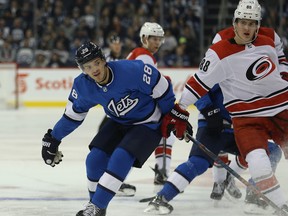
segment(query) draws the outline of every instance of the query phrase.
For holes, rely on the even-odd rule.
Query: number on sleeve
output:
[[[145,73],[143,75],[143,81],[147,83],[148,84],[152,83],[151,82],[151,80],[152,68],[147,65],[144,66],[144,71]]]
[[[207,71],[210,64],[210,61],[207,60],[207,62],[204,57],[199,66],[200,70],[203,70],[205,73]]]

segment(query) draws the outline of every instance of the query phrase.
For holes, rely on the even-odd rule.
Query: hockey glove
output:
[[[179,138],[179,140],[183,140],[184,139],[187,143],[191,140],[190,139],[187,135],[188,134],[191,136],[193,136],[193,128],[191,124],[190,125],[189,121],[187,121],[187,126],[185,132],[184,130],[184,134],[183,136]],[[173,131],[173,132],[176,137],[175,131]]]
[[[171,132],[172,130],[178,139],[182,139],[184,138],[184,134],[187,128],[188,120],[189,116],[189,112],[180,108],[181,107],[177,104],[175,104],[174,108],[167,114],[164,116],[161,127],[162,135],[163,137],[168,138]]]
[[[45,163],[53,167],[57,164],[59,164],[62,160],[63,155],[61,151],[58,151],[58,146],[60,145],[61,141],[59,141],[52,137],[51,133],[52,131],[52,129],[48,129],[47,133],[44,136],[42,140],[42,157]]]
[[[223,129],[223,119],[220,112],[220,108],[216,108],[213,106],[209,106],[211,107],[207,107],[202,110],[201,111],[201,112],[205,118],[207,122],[207,126],[208,132],[210,135],[219,135]]]

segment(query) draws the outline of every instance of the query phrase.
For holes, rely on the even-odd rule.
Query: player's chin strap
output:
[[[216,155],[207,148],[204,145],[194,138],[189,134],[187,134],[187,137],[195,144],[205,153],[217,163],[221,165],[224,168],[231,174],[234,176],[241,182],[245,185],[251,190],[259,197],[263,199],[266,203],[276,210],[276,215],[281,216],[288,216],[288,214],[285,212],[272,201],[268,198],[253,185],[251,184],[243,178],[236,172],[232,169],[226,164]]]

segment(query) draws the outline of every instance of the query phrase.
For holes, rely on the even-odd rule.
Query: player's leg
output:
[[[128,174],[133,165],[134,166],[140,168],[153,152],[156,147],[161,139],[161,135],[160,131],[156,131],[142,125],[132,126],[122,126],[118,124],[118,130],[115,134],[110,131],[109,136],[111,138],[107,138],[107,133],[104,138],[100,140],[105,141],[100,144],[101,148],[104,148],[107,153],[111,155],[106,168],[103,174],[100,178],[94,194],[90,202],[92,204],[97,208],[102,209],[107,209],[108,204],[113,198]],[[111,141],[115,136],[119,142],[115,144],[113,141],[112,144],[107,143],[107,141]],[[94,145],[98,144],[99,139],[94,139]],[[87,208],[83,211],[83,215],[90,210]],[[97,164],[96,158],[94,163]],[[96,165],[95,170],[99,167]]]
[[[221,200],[222,198],[225,190],[234,198],[238,199],[241,198],[242,194],[238,187],[236,186],[234,177],[230,174],[228,173],[226,169],[217,164],[214,163],[213,170],[213,175],[214,183],[212,192],[210,196],[210,198],[216,200],[214,201]],[[225,141],[223,143],[223,148],[220,154],[219,155],[220,159],[227,164],[229,164],[230,168],[237,172],[242,172],[244,165],[239,161],[234,159],[237,157],[233,156],[231,157],[231,161],[229,160],[227,151],[234,155],[238,155],[239,151],[237,147],[232,129],[227,129],[221,133],[223,138],[224,137],[225,137]]]
[[[268,147],[267,140],[272,137],[277,143],[278,141],[274,139],[275,135],[283,137],[285,133],[287,134],[288,126],[285,122],[287,128],[283,127],[283,131],[279,132],[279,128],[277,126],[273,125],[272,118],[234,118],[233,122],[236,142],[241,153],[245,158],[248,164],[250,174],[258,189],[263,193],[273,202],[280,207],[281,207],[286,203],[286,199],[278,181],[274,174],[268,154]],[[251,142],[251,137],[253,137],[253,142]]]
[[[127,183],[123,183],[119,189],[116,194],[116,196],[125,196],[129,197],[130,196],[134,196],[136,192],[136,187],[133,185]],[[106,115],[105,115],[101,122],[99,126],[99,130],[111,119]]]
[[[247,213],[253,214],[257,213],[260,214],[265,210],[267,209],[268,204],[260,198],[251,190],[247,187],[246,189],[245,204],[245,210],[243,210]],[[275,173],[277,166],[282,156],[282,152],[279,146],[273,142],[268,142],[269,156],[269,157],[273,172]],[[254,182],[251,177],[248,182],[255,186],[255,182]]]
[[[155,172],[154,183],[156,185],[163,185],[169,176],[171,164],[172,148],[173,144],[175,141],[175,137],[173,133],[171,133],[170,137],[166,138],[168,139],[162,138],[161,140],[158,147],[156,148],[154,152],[156,161],[155,166],[153,170]]]
[[[227,170],[224,168],[219,164],[215,162],[212,169],[213,177],[214,182],[212,191],[210,195],[210,198],[216,200],[221,200],[224,194],[225,188],[225,182],[224,184],[227,174]],[[228,153],[220,152],[218,156],[222,161],[228,165],[229,163]]]
[[[195,177],[200,175],[204,173],[209,167],[212,167],[214,161],[201,150],[197,145],[193,145],[189,155],[189,159],[185,162],[179,165],[171,174],[168,178],[163,187],[157,194],[153,200],[149,202],[148,206],[144,211],[157,214],[169,214],[173,209],[173,207],[167,203],[171,200],[186,188]],[[222,141],[225,142],[221,138],[215,141],[215,139],[210,137],[206,136],[207,128],[198,128],[196,138],[214,153],[217,155],[222,147]]]

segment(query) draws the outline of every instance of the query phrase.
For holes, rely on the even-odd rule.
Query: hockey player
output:
[[[120,60],[125,58],[122,55],[122,42],[119,36],[115,34],[112,34],[109,39],[109,50],[110,50],[107,56],[106,55],[106,60],[107,62],[111,61],[115,61]]]
[[[239,173],[239,169],[247,169],[247,164],[243,158],[239,154],[235,141],[231,118],[223,104],[223,98],[222,91],[217,83],[209,92],[198,100],[195,104],[200,112],[198,120],[198,128],[196,136],[201,143],[205,143],[206,147],[214,152],[219,152],[219,148],[223,152],[226,148],[230,153],[236,155],[232,158],[237,158],[237,165],[230,166],[235,171]],[[237,199],[240,199],[242,195],[240,190],[236,186],[234,177],[228,173],[226,169],[222,167],[218,167],[216,172],[214,174],[214,179],[216,179],[213,186],[213,190],[210,196],[212,199],[217,201],[221,200],[224,194],[225,188],[231,196]],[[249,214],[256,213],[260,214],[267,212],[268,206],[263,200],[257,199],[257,196],[250,192],[246,196],[246,203],[244,211]],[[279,146],[272,142],[268,142],[269,157],[274,173],[277,165],[281,158],[282,152]],[[211,166],[213,162],[206,154],[199,150],[199,152],[194,150],[191,154],[192,155],[202,156],[208,160]],[[260,209],[254,207],[247,203],[259,205]],[[218,157],[222,159],[222,161],[227,163],[229,159]],[[216,166],[214,162],[213,169]],[[233,163],[236,160],[232,160]]]
[[[132,60],[142,60],[144,63],[149,64],[157,68],[157,62],[154,56],[158,51],[160,47],[164,42],[164,31],[162,27],[157,23],[145,22],[142,26],[140,30],[140,34],[139,34],[142,45],[141,47],[138,47],[131,51],[127,57],[127,59]],[[167,179],[170,171],[171,158],[172,150],[173,143],[175,142],[175,137],[172,133],[169,138],[165,139],[161,139],[159,146],[156,149],[154,153],[155,154],[156,162],[154,169],[155,174],[154,183],[156,185],[163,185]],[[169,77],[165,77],[168,79],[169,81]]]
[[[157,69],[140,61],[134,61],[122,60],[110,62],[106,62],[105,57],[100,47],[91,42],[86,42],[76,52],[76,62],[83,73],[75,78],[65,111],[60,120],[54,125],[53,130],[49,128],[42,140],[42,158],[47,165],[54,166],[62,161],[62,153],[58,150],[62,139],[75,130],[84,120],[90,108],[98,104],[102,105],[105,112],[110,118],[106,123],[98,132],[92,140],[89,146],[90,151],[86,159],[86,169],[88,182],[90,191],[90,201],[84,210],[78,211],[77,216],[105,216],[107,207],[125,179],[132,166],[141,168],[142,166],[158,145],[161,139],[160,122],[162,115],[167,113],[174,107],[175,97],[171,84],[161,74]]]
[[[231,175],[227,175],[227,171],[223,168],[217,164],[214,164],[213,169],[214,184],[212,192],[210,197],[213,199],[218,199],[222,197],[224,192],[221,188],[224,189],[224,184],[226,184],[226,189],[230,195],[236,198],[240,198],[241,194],[240,190],[235,186],[234,179]],[[284,80],[288,70],[288,62],[283,51],[283,44],[280,38],[273,28],[261,27],[260,26],[258,34],[260,35],[264,35],[271,38],[274,42],[276,50],[278,56],[279,66],[279,70],[282,77]],[[230,162],[228,158],[228,154],[223,152],[218,156],[223,160],[221,161],[229,162],[232,169],[236,171],[241,172],[246,169],[245,165],[241,164],[237,157],[232,157]],[[233,27],[229,27],[224,29],[217,33],[212,42],[214,44],[221,40],[233,38],[235,34]],[[281,155],[277,147],[270,144],[271,147],[270,152],[270,160],[274,171],[276,170],[277,162],[281,160]],[[256,195],[247,190],[245,201],[248,203],[252,202],[257,205],[258,204],[267,205],[259,200],[258,200]],[[242,0],[242,2],[248,2],[252,0],[250,0]],[[217,122],[213,123],[214,127],[217,127]],[[225,179],[226,175],[230,178]],[[220,118],[215,118],[216,121]],[[257,2],[257,0],[253,0],[253,1]]]
[[[177,137],[183,137],[187,128],[189,115],[186,109],[189,105],[193,104],[218,83],[222,91],[224,99],[224,104],[232,119],[236,143],[241,154],[248,164],[250,174],[258,189],[280,208],[288,214],[288,208],[287,201],[278,181],[273,172],[269,158],[267,154],[268,148],[267,142],[270,138],[280,145],[286,159],[288,159],[288,91],[287,82],[281,78],[279,71],[278,57],[275,48],[274,42],[269,38],[258,34],[261,18],[261,8],[258,3],[251,1],[249,2],[240,2],[234,14],[233,22],[235,37],[228,40],[221,40],[209,48],[200,64],[199,69],[187,82],[178,104],[164,117],[161,128],[163,137],[169,136],[171,128],[175,131]],[[206,171],[210,164],[204,157],[191,156],[188,161],[178,166],[168,179],[163,188],[149,204],[146,210],[169,214],[173,209],[169,202],[192,181],[194,177]]]

